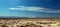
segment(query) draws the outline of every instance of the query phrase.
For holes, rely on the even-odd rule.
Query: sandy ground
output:
[[[60,19],[41,19],[38,18],[34,19],[0,19],[0,27],[60,27]]]

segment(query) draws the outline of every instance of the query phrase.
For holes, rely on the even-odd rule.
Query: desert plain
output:
[[[0,19],[0,27],[60,27],[60,19],[56,18],[57,19],[52,18],[54,19],[44,18],[12,18],[8,19],[10,18],[6,19],[2,18],[4,19]]]

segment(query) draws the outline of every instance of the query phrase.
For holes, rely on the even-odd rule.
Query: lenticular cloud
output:
[[[28,10],[29,11],[40,12],[52,13],[60,13],[60,10],[54,10],[41,7],[37,7],[29,6],[31,7],[25,6],[18,6],[14,8],[13,7],[8,9],[13,10],[23,10],[21,11],[26,10],[27,11]]]

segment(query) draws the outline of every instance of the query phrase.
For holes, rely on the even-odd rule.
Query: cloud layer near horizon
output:
[[[37,7],[29,6],[31,7],[25,6],[19,6],[15,7],[13,9],[13,7],[8,9],[13,10],[20,10],[24,11],[22,10],[30,11],[41,12],[52,13],[60,13],[60,10],[57,10],[49,9],[41,7]]]

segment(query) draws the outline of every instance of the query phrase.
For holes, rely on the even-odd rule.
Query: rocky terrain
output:
[[[60,27],[60,19],[41,19],[38,18],[34,19],[0,19],[0,27]]]

